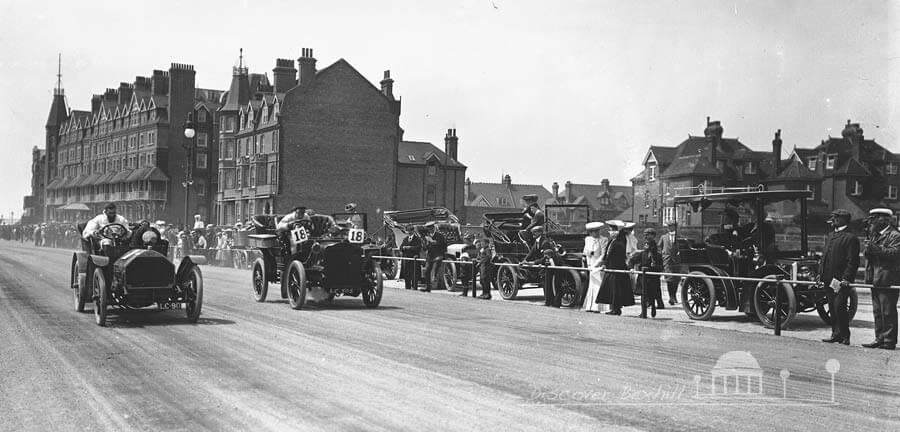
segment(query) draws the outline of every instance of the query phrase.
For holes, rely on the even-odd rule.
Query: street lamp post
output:
[[[194,138],[196,134],[193,121],[193,112],[189,110],[187,120],[184,124],[184,136],[187,140],[182,144],[186,151],[185,168],[185,179],[182,183],[185,189],[184,217],[185,229],[186,233],[189,229],[189,200],[191,185],[193,184],[192,173],[192,154]]]

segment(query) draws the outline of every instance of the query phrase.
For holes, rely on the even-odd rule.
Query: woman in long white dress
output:
[[[586,259],[587,266],[590,270],[589,285],[585,296],[584,309],[587,312],[604,312],[607,308],[607,304],[596,304],[594,300],[597,296],[603,274],[602,270],[600,269],[609,240],[603,231],[605,224],[602,222],[591,222],[586,225],[586,229],[589,235],[585,239],[585,244],[583,252]]]

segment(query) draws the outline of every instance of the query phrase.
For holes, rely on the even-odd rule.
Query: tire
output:
[[[196,323],[200,316],[202,308],[203,298],[203,278],[201,270],[198,265],[193,265],[190,270],[183,287],[185,295],[185,311],[189,322]]]
[[[831,313],[827,295],[823,296],[816,304],[816,311],[825,324],[831,325]],[[850,295],[848,299],[849,321],[853,321],[858,308],[858,294],[856,288],[851,288]]]
[[[457,277],[457,269],[455,263],[444,263],[443,270],[443,282],[444,286],[447,291],[454,291],[455,289]]]
[[[254,298],[256,302],[263,302],[266,300],[269,282],[267,276],[264,259],[258,257],[253,264],[251,275],[251,280]]]
[[[305,270],[300,261],[292,260],[286,271],[283,283],[287,292],[289,301],[291,308],[298,310],[302,308],[306,301],[307,287]]]
[[[86,275],[79,273],[77,266],[77,256],[73,255],[72,261],[70,283],[70,287],[72,290],[75,309],[76,312],[84,312],[85,300],[83,293],[86,289]]]
[[[386,259],[381,262],[380,265],[383,273],[384,279],[391,280],[397,279],[399,273],[400,261],[395,259]]]
[[[580,304],[579,301],[583,295],[583,289],[581,276],[574,270],[558,270],[554,272],[552,281],[554,288],[554,292],[558,293],[562,293],[560,297],[560,305],[567,308],[576,307]]]
[[[503,265],[502,266],[498,266],[496,280],[497,286],[499,293],[504,300],[514,300],[520,287],[519,277],[517,272],[512,266]]]
[[[776,287],[775,283],[761,282],[756,285],[753,299],[758,318],[763,325],[768,328],[775,328],[775,292]],[[792,285],[785,283],[781,283],[784,296],[781,311],[781,324],[782,328],[787,327],[796,314],[797,310],[797,302]],[[771,276],[767,276],[763,279],[775,279]]]
[[[94,311],[95,321],[97,325],[102,327],[106,326],[109,291],[102,268],[94,268],[92,283],[96,297],[94,300]]]
[[[367,308],[375,308],[379,306],[383,292],[383,285],[384,277],[382,272],[376,264],[376,271],[374,271],[375,276],[374,285],[362,293],[364,303]]]
[[[713,315],[716,305],[716,295],[715,286],[711,279],[707,279],[705,274],[696,271],[689,273],[694,276],[687,276],[682,279],[681,293],[681,301],[683,310],[690,319],[704,321],[709,320]]]

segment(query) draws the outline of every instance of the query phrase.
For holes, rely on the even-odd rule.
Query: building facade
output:
[[[219,223],[229,224],[245,220],[257,213],[285,213],[298,204],[322,213],[341,211],[347,203],[356,202],[359,210],[374,215],[397,206],[397,161],[399,144],[402,134],[399,124],[400,102],[393,97],[391,80],[387,71],[379,90],[344,59],[318,71],[312,49],[304,48],[295,68],[292,60],[278,59],[273,70],[274,83],[270,84],[265,76],[250,74],[242,63],[233,72],[231,85],[219,114],[220,124],[219,188],[216,201]]]
[[[632,186],[611,185],[608,179],[603,179],[599,185],[591,184],[576,184],[569,181],[565,182],[563,191],[559,192],[559,185],[555,181],[551,187],[554,200],[560,204],[581,204],[588,205],[591,209],[591,219],[595,221],[603,221],[620,218],[623,213],[627,213],[630,219],[631,200],[633,195]]]
[[[31,178],[31,191],[30,195],[25,196],[23,202],[23,210],[21,222],[27,224],[40,222],[45,220],[43,212],[45,207],[44,204],[44,199],[46,156],[46,150],[35,146],[32,151]]]
[[[195,89],[195,71],[192,65],[172,63],[168,71],[154,70],[151,77],[136,77],[134,83],[121,83],[117,89],[107,89],[103,94],[92,96],[90,111],[69,110],[62,88],[56,90],[46,126],[46,193],[44,215],[47,220],[68,221],[82,220],[100,212],[107,202],[117,203],[119,213],[130,219],[166,220],[171,223],[183,223],[189,171],[187,165],[196,166],[192,178],[196,185],[191,191],[190,214],[201,213],[210,207],[206,185],[211,184],[210,173],[200,160],[216,142],[205,142],[207,150],[198,149],[187,162],[189,143],[183,134],[185,121],[198,103],[216,104],[217,91]]]
[[[486,213],[521,210],[525,207],[521,196],[533,194],[538,196],[538,202],[542,208],[547,204],[556,202],[551,192],[541,185],[519,184],[513,184],[510,175],[503,175],[500,183],[476,182],[466,179],[465,183],[464,192],[466,199],[465,223],[476,225],[482,223],[482,216]]]
[[[410,209],[430,207],[446,207],[456,215],[461,216],[465,209],[465,182],[466,166],[458,162],[458,138],[455,129],[448,129],[444,139],[445,144],[443,151],[428,142],[400,141],[397,163],[397,209]]]

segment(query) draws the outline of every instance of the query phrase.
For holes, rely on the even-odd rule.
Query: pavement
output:
[[[74,312],[68,286],[71,252],[0,241],[0,431],[184,430],[375,430],[394,431],[451,430],[641,430],[645,431],[840,430],[900,430],[900,353],[815,342],[822,329],[814,312],[805,331],[801,325],[777,338],[757,323],[744,322],[723,312],[707,323],[685,321],[681,311],[666,309],[655,320],[612,316],[536,306],[536,295],[513,301],[464,299],[453,293],[407,291],[390,281],[379,309],[366,309],[359,298],[339,298],[329,305],[312,305],[297,312],[276,295],[262,304],[252,301],[249,271],[204,266],[204,305],[200,322],[188,324],[183,311],[137,310],[111,314],[108,328],[96,327],[91,313]],[[853,343],[867,342],[865,313],[862,309],[854,322]]]

